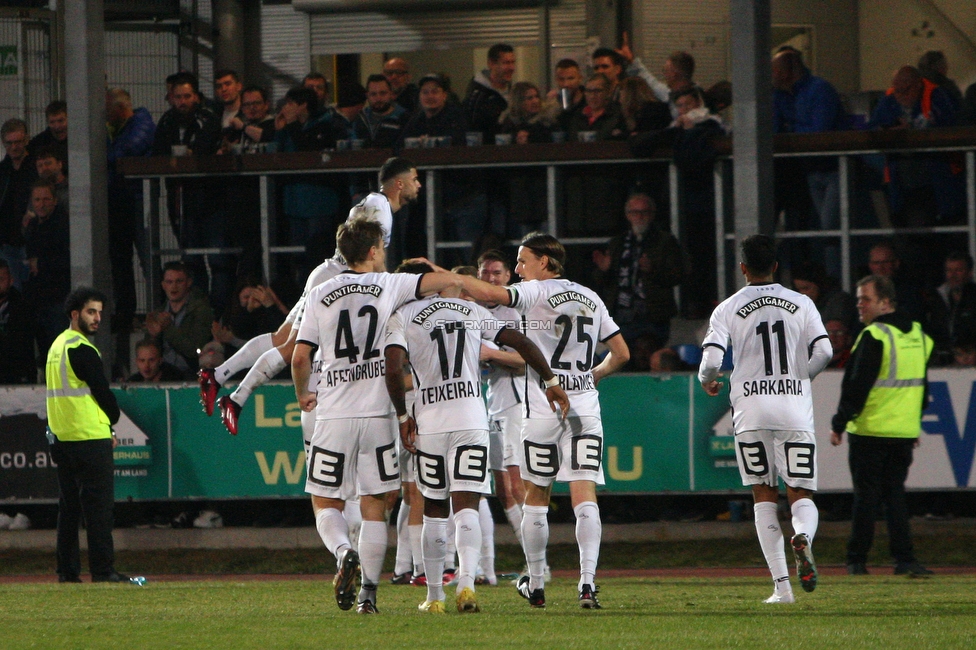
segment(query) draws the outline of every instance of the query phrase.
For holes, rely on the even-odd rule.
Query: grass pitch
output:
[[[873,575],[864,577],[824,576],[813,595],[798,591],[795,605],[764,605],[761,601],[773,591],[768,578],[608,578],[600,580],[602,611],[581,611],[576,604],[576,580],[559,577],[547,586],[547,610],[531,610],[510,585],[479,588],[480,615],[461,615],[453,610],[453,588],[449,588],[447,615],[422,614],[415,609],[426,593],[418,587],[381,585],[379,593],[380,615],[368,617],[337,610],[328,580],[153,582],[143,587],[116,585],[0,584],[0,648],[373,648],[561,648],[757,648],[782,646],[808,648],[972,648],[976,633],[976,575],[944,575],[926,579]]]

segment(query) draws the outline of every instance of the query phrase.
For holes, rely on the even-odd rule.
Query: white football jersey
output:
[[[371,192],[350,210],[347,221],[362,216],[379,222],[383,230],[384,245],[389,247],[393,226],[393,214],[389,200],[384,194],[377,192]]]
[[[511,300],[510,306],[522,315],[523,333],[539,347],[570,399],[570,416],[600,416],[600,405],[592,371],[597,344],[619,334],[619,330],[599,296],[588,288],[566,279],[526,281],[507,287]],[[527,367],[524,381],[525,391],[524,417],[531,419],[543,418],[558,419],[558,414],[552,411],[545,396],[544,385],[538,373]]]
[[[775,430],[814,431],[813,408],[811,392],[810,359],[815,344],[827,335],[818,310],[810,299],[777,283],[748,285],[720,304],[713,312],[702,348],[714,346],[724,352],[731,342],[734,358],[734,366],[730,379],[730,397],[733,410],[733,424],[736,433],[760,429]],[[704,362],[699,371],[699,380],[708,378]]]
[[[308,295],[313,288],[335,277],[349,268],[341,259],[329,258],[319,265],[309,274],[302,296],[296,306],[300,305],[293,323],[293,327],[296,331],[300,328]],[[319,379],[319,372],[313,371],[309,376],[308,390],[314,391]],[[313,369],[318,367],[317,364],[313,364]]]
[[[487,375],[487,406],[489,415],[495,415],[515,405],[523,403],[524,381],[523,376],[516,376],[510,367],[490,363]],[[496,319],[510,323],[510,327],[519,328],[520,316],[517,311],[509,307],[499,305],[487,308]],[[496,345],[489,343],[489,345],[504,351],[514,351],[502,345]]]
[[[435,296],[402,306],[390,319],[387,327],[386,346],[400,346],[408,352],[414,378],[415,414],[419,434],[444,433],[476,429],[488,430],[488,421],[482,390],[479,356],[482,340],[493,341],[506,324],[497,320],[487,310],[472,302]]]
[[[298,333],[298,341],[318,348],[311,369],[321,374],[317,389],[316,420],[373,417],[390,414],[392,407],[385,385],[385,363],[382,351],[383,337],[389,318],[396,309],[417,297],[422,275],[377,273],[358,273],[347,271],[313,289],[308,297],[305,315]]]

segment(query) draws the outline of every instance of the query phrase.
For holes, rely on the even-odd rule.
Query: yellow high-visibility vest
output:
[[[932,339],[923,332],[918,322],[913,322],[911,331],[905,332],[887,324],[875,322],[863,329],[854,345],[854,350],[864,336],[871,336],[883,344],[883,356],[879,372],[864,407],[859,415],[847,425],[847,431],[864,436],[900,438],[916,438],[920,435],[922,404],[925,388],[926,366],[933,348]]]
[[[87,384],[76,376],[71,366],[68,351],[83,345],[91,346],[98,354],[97,348],[82,333],[69,328],[56,338],[49,351],[46,364],[47,407],[48,427],[60,441],[81,441],[111,438],[111,429],[108,417],[95,401]]]

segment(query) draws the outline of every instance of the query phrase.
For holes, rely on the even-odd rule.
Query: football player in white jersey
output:
[[[525,333],[549,360],[557,381],[568,393],[572,405],[567,418],[559,419],[547,406],[543,391],[548,384],[532,369],[527,370],[524,380],[525,394],[521,438],[523,461],[521,475],[526,492],[522,523],[522,541],[529,572],[518,581],[518,591],[534,607],[545,607],[544,578],[549,528],[547,518],[552,483],[556,480],[569,483],[571,500],[577,520],[576,535],[580,553],[579,605],[586,609],[600,608],[594,583],[602,530],[595,486],[603,483],[603,433],[596,384],[625,365],[629,359],[629,349],[601,299],[594,291],[561,277],[566,249],[551,235],[532,233],[523,238],[518,251],[516,271],[524,281],[509,287],[498,287],[463,277],[463,290],[477,300],[511,306],[521,315]],[[596,364],[597,344],[605,343],[610,353]]]
[[[786,561],[783,536],[777,518],[778,478],[786,483],[794,533],[791,539],[801,586],[808,593],[816,587],[817,573],[811,548],[820,517],[811,496],[817,487],[817,456],[815,443],[811,381],[831,360],[832,350],[820,316],[812,300],[775,282],[775,242],[769,236],[755,235],[742,241],[740,268],[748,285],[720,304],[713,312],[703,344],[703,354],[698,377],[707,394],[717,397],[723,383],[718,381],[723,358],[731,343],[735,362],[729,382],[738,465],[743,484],[752,486],[756,531],[776,588],[766,603],[795,603]]]
[[[479,612],[474,587],[482,540],[478,508],[481,495],[489,493],[488,456],[488,420],[481,391],[480,357],[482,341],[487,340],[516,349],[543,380],[551,382],[543,397],[552,410],[557,403],[564,418],[569,409],[568,399],[539,349],[528,338],[475,303],[458,299],[460,291],[452,288],[441,292],[441,296],[403,305],[388,323],[385,353],[387,372],[387,388],[399,418],[401,440],[405,448],[416,454],[415,475],[424,499],[423,557],[427,576],[428,595],[420,610],[435,613],[443,612],[444,591],[440,578],[444,563],[449,514],[453,503],[459,573],[455,602],[458,612]],[[402,368],[408,355],[415,380],[416,401],[413,415],[407,411]]]
[[[488,366],[487,390],[486,398],[490,429],[490,448],[489,461],[495,477],[495,491],[518,541],[521,546],[522,505],[526,496],[520,473],[520,439],[522,420],[525,362],[516,351],[487,343],[482,345],[481,362]],[[508,259],[501,250],[488,250],[478,257],[478,270],[480,279],[495,286],[506,287],[511,279],[511,268]],[[521,317],[514,309],[493,303],[483,304],[497,319],[518,323]],[[482,564],[489,584],[494,573],[493,557],[486,558],[483,552]],[[482,522],[490,521],[490,510]]]
[[[339,609],[349,610],[356,601],[355,580],[361,563],[362,587],[359,593],[357,611],[364,614],[376,613],[376,591],[387,545],[386,499],[401,486],[396,448],[396,423],[384,380],[384,361],[381,350],[382,340],[390,314],[405,303],[459,284],[461,278],[446,272],[429,273],[422,276],[371,272],[385,261],[382,226],[373,220],[355,219],[339,227],[337,244],[350,269],[310,291],[291,364],[296,393],[303,412],[315,410],[316,420],[306,461],[307,474],[306,491],[311,495],[317,530],[329,551],[337,558],[337,573],[333,584]],[[341,513],[345,502],[359,495],[362,515],[358,553],[351,548],[346,520]],[[308,384],[315,350],[315,371],[321,372],[316,392],[310,391]]]
[[[231,434],[237,435],[240,412],[252,392],[286,368],[291,360],[307,297],[312,288],[330,279],[347,268],[337,250],[337,255],[321,264],[310,273],[302,295],[277,331],[253,338],[223,364],[214,369],[203,369],[198,373],[201,401],[208,416],[212,414],[221,385],[240,371],[250,367],[248,373],[233,392],[219,400],[222,421]],[[405,158],[395,157],[385,161],[378,174],[381,191],[370,194],[350,210],[347,221],[362,216],[379,222],[384,229],[384,242],[388,247],[393,227],[393,214],[403,206],[417,199],[421,187],[414,164]]]

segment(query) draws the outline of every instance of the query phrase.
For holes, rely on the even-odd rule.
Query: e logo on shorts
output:
[[[430,455],[418,450],[417,455],[417,479],[420,484],[433,490],[442,490],[446,488],[446,478],[444,462],[444,457],[437,455]]]
[[[749,443],[739,442],[738,445],[743,467],[746,474],[754,476],[765,476],[769,471],[769,466],[768,459],[765,448],[761,442]]]
[[[586,435],[572,438],[572,469],[575,471],[599,471],[601,465],[602,455],[602,440],[599,436]]]
[[[387,482],[399,479],[399,466],[395,442],[390,444],[376,448],[377,464],[381,481]]]
[[[478,445],[458,446],[456,453],[453,474],[454,481],[462,481],[481,482],[485,480],[487,471],[487,451],[486,447]]]
[[[322,486],[331,488],[340,487],[343,479],[345,454],[331,451],[318,447],[312,446],[309,464],[309,481]]]
[[[556,445],[541,445],[524,440],[524,456],[527,469],[529,473],[542,477],[550,478],[556,476],[558,472],[558,458]]]

